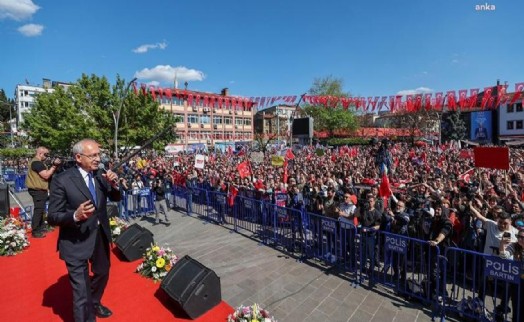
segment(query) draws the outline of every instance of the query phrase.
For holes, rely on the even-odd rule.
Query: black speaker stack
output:
[[[161,289],[165,291],[174,302],[192,319],[197,318],[220,303],[221,301],[221,294],[220,279],[213,271],[187,255],[178,260],[161,282]]]
[[[6,182],[1,182],[0,185],[0,217],[5,217],[3,218],[9,217],[10,213],[10,203],[9,190],[9,186]]]

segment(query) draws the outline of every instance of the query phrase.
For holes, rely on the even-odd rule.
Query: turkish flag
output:
[[[443,100],[443,92],[438,92],[437,94],[436,92],[435,104],[435,108],[436,110],[440,110],[442,108]]]
[[[164,91],[165,94],[167,98],[171,100],[172,98],[172,92],[170,88],[166,88]]]
[[[133,82],[132,85],[134,93],[136,96],[138,94],[138,90],[137,89],[136,84],[137,83]]]
[[[425,96],[425,103],[424,103],[426,110],[430,110],[432,106],[431,101],[432,94],[430,93],[426,93]]]
[[[236,197],[238,193],[238,188],[237,188],[234,186],[230,186],[228,195],[227,197],[229,206],[232,207],[234,206],[234,202]]]
[[[520,97],[524,91],[524,83],[516,83],[515,86],[515,92],[513,97],[510,102],[510,104],[514,104]]]
[[[471,176],[475,175],[474,174],[475,168],[472,168],[470,169],[464,173],[459,175],[457,179],[463,181],[467,183],[471,183]]]
[[[413,101],[413,96],[411,95],[407,95],[406,97],[406,101],[407,111],[410,112],[414,110]]]
[[[462,108],[466,107],[467,95],[468,90],[467,89],[463,89],[458,91],[459,95],[459,106]]]
[[[447,93],[447,97],[448,107],[453,110],[455,110],[456,106],[456,104],[455,91],[448,91]]]
[[[389,179],[387,176],[386,171],[384,171],[382,177],[381,183],[379,187],[379,193],[381,197],[384,197],[389,198],[391,195],[391,189],[389,181]]]
[[[418,94],[415,96],[415,100],[414,107],[416,111],[420,110],[422,105],[422,94]]]
[[[237,166],[237,169],[241,178],[249,177],[251,174],[249,163],[248,161],[244,161]]]
[[[475,107],[477,102],[478,92],[479,94],[479,90],[478,88],[476,89],[470,89],[470,93],[469,104],[468,103],[469,108]]]
[[[395,111],[394,110],[395,100],[395,96],[389,96],[389,107],[391,112]]]
[[[285,158],[288,160],[293,160],[295,159],[295,155],[293,154],[292,149],[287,149],[286,153],[285,154]]]

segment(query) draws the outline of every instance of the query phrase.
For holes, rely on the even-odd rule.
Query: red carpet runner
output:
[[[72,294],[64,262],[59,259],[56,251],[56,244],[58,233],[58,228],[44,239],[36,239],[30,238],[31,246],[22,253],[13,257],[0,257],[0,316],[2,321],[69,321],[73,321],[72,308]],[[223,302],[196,320],[190,320],[181,309],[177,309],[173,302],[160,288],[160,284],[145,278],[134,272],[140,261],[130,263],[121,261],[112,253],[110,279],[103,298],[103,304],[109,307],[113,312],[113,316],[99,321],[195,321],[204,322],[227,321],[227,315],[234,311],[227,303]]]

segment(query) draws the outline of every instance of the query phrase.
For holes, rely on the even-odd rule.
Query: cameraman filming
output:
[[[49,150],[42,146],[37,148],[36,153],[29,165],[29,170],[25,182],[28,189],[28,193],[32,196],[34,206],[32,220],[31,224],[32,228],[32,236],[35,238],[41,238],[45,237],[46,228],[44,225],[44,218],[45,204],[48,198],[48,194],[49,182],[52,176],[56,171],[62,162],[59,158],[55,158],[52,162],[50,168],[44,163],[49,157]]]

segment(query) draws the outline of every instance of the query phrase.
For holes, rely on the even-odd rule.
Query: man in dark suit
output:
[[[100,152],[99,145],[95,140],[84,139],[74,145],[72,151],[76,166],[54,177],[50,187],[49,211],[48,218],[49,223],[60,227],[58,242],[58,248],[61,259],[65,261],[73,291],[73,307],[75,322],[96,321],[95,316],[103,318],[111,316],[112,312],[106,307],[101,304],[101,299],[109,278],[110,257],[109,246],[111,235],[106,205],[108,196],[111,201],[120,201],[120,194],[117,175],[109,169],[107,172],[97,171],[100,163]],[[94,276],[89,276],[89,266]]]

